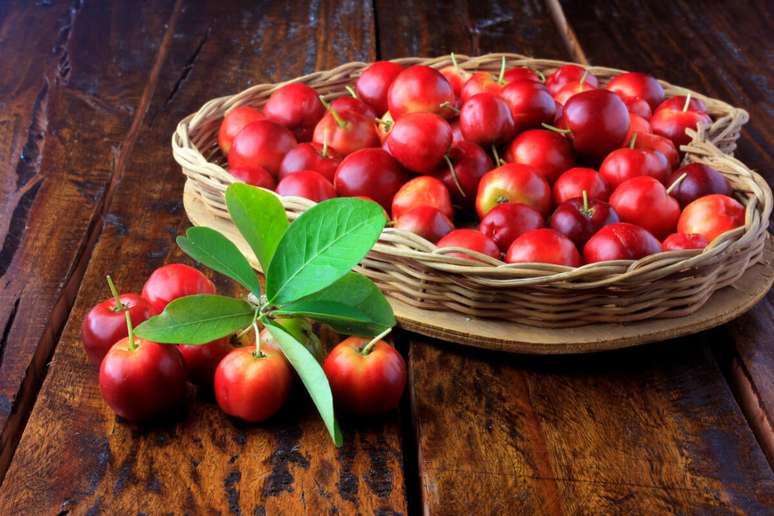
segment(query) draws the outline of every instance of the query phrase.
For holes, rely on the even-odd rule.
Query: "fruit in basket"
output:
[[[636,260],[661,251],[661,244],[652,234],[642,227],[630,223],[620,222],[604,226],[587,241],[583,249],[583,256],[586,263],[591,263],[614,260]]]
[[[242,182],[255,186],[272,190],[276,188],[276,181],[273,175],[265,168],[261,166],[255,166],[250,169],[241,168],[229,169],[229,173],[235,178]]]
[[[313,142],[331,147],[341,155],[345,156],[363,148],[376,147],[380,144],[374,119],[355,111],[347,111],[339,112],[331,107],[321,96],[320,99],[328,110],[314,129]]]
[[[498,75],[494,75],[488,72],[473,72],[463,86],[460,92],[460,100],[464,103],[476,95],[485,93],[497,96],[501,93],[503,87],[507,84],[503,76],[502,80]]]
[[[650,75],[639,72],[627,72],[614,77],[608,84],[606,88],[616,93],[626,102],[638,99],[642,99],[647,102],[651,110],[655,110],[664,100],[664,90],[658,81]]]
[[[226,114],[219,128],[218,135],[218,143],[225,156],[229,153],[233,140],[240,131],[248,124],[256,121],[263,120],[266,118],[262,112],[250,106],[241,106],[233,109]]]
[[[661,153],[647,150],[634,148],[630,146],[615,150],[609,154],[600,165],[599,172],[608,184],[614,189],[627,180],[635,177],[644,176],[652,177],[665,184],[670,172],[668,161]],[[639,138],[638,134],[633,138]]]
[[[557,108],[556,103],[546,88],[540,83],[532,81],[517,81],[506,85],[499,94],[506,102],[510,108],[517,133],[533,128],[539,127],[544,123],[550,123],[554,121]]]
[[[550,226],[567,237],[580,248],[600,229],[609,224],[618,223],[620,219],[615,209],[609,204],[600,200],[589,199],[587,195],[581,198],[574,198],[559,204],[550,219]]]
[[[680,156],[677,148],[672,141],[667,138],[655,134],[647,133],[638,133],[635,139],[634,148],[655,151],[661,153],[668,161],[670,170],[673,170],[679,166],[680,160]]]
[[[178,298],[196,294],[215,294],[215,287],[211,280],[198,270],[185,264],[173,263],[158,268],[153,272],[145,283],[142,290],[142,297],[149,301],[157,313],[162,312],[168,303]]]
[[[507,162],[519,163],[531,166],[547,180],[550,184],[554,183],[561,174],[575,165],[575,158],[572,146],[568,140],[558,132],[541,129],[532,129],[519,134],[510,144],[505,153],[505,158]]]
[[[313,130],[325,113],[325,109],[318,97],[318,93],[311,87],[303,83],[291,83],[283,86],[274,91],[263,108],[263,112],[268,119],[291,130],[298,141],[305,142],[311,139]]]
[[[459,115],[460,129],[465,140],[482,145],[500,144],[511,140],[515,133],[515,125],[508,104],[501,98],[489,93],[479,93],[469,98],[463,105]]]
[[[680,213],[680,206],[676,199],[672,197],[662,183],[652,177],[646,176],[639,176],[626,180],[615,189],[610,198],[610,203],[619,215],[622,221],[638,225],[646,229],[658,239],[663,239],[675,230]]]
[[[381,148],[369,148],[357,151],[344,158],[337,169],[334,182],[337,194],[342,197],[349,197],[366,196],[378,203],[386,210],[390,210],[394,195],[410,177],[397,160]]]
[[[634,136],[634,134],[641,135],[645,133],[651,133],[652,129],[648,120],[639,115],[635,114],[630,111],[630,126],[626,136],[625,141],[631,141]]]
[[[573,96],[579,93],[596,89],[597,88],[586,81],[586,77],[581,77],[580,81],[572,81],[567,83],[553,96],[556,102],[563,105]]]
[[[627,99],[622,99],[626,105],[631,115],[637,115],[646,120],[650,119],[652,115],[652,110],[648,102],[643,99],[639,98],[631,98]]]
[[[513,241],[505,256],[506,263],[545,263],[575,267],[582,265],[582,260],[574,243],[561,233],[551,228],[541,228],[524,233]]]
[[[222,338],[203,345],[177,345],[177,348],[181,355],[185,366],[187,377],[190,382],[203,387],[208,387],[212,385],[216,368],[219,363],[233,348],[230,343],[228,338]]]
[[[449,122],[452,130],[452,142],[455,143],[465,141],[461,131],[460,125],[459,118],[456,118]]]
[[[381,414],[397,408],[406,384],[407,376],[405,361],[396,349],[381,339],[371,343],[365,338],[352,336],[345,339],[334,347],[324,361],[323,368],[331,387],[336,407],[357,415],[365,416]]]
[[[700,163],[692,163],[673,172],[669,179],[669,184],[673,183],[684,174],[686,174],[685,178],[671,191],[671,195],[684,207],[700,197],[712,194],[716,194],[731,195],[732,191],[731,187],[725,176],[713,168]]]
[[[437,242],[438,248],[449,247],[460,247],[474,251],[496,258],[500,258],[500,251],[496,243],[478,230],[465,228],[454,230],[446,235]],[[473,260],[479,259],[464,253],[454,252],[446,255]]]
[[[313,142],[308,143],[301,143],[287,153],[282,161],[279,171],[279,180],[284,179],[287,175],[304,170],[312,170],[318,172],[330,181],[334,180],[335,172],[341,161],[341,156],[333,149],[323,144]]]
[[[551,204],[551,190],[545,179],[533,168],[527,165],[515,163],[508,163],[486,173],[480,181],[476,198],[476,209],[480,220],[497,205],[509,202],[518,202],[532,207],[545,216],[549,212]]]
[[[710,242],[703,236],[699,234],[689,234],[673,233],[663,240],[662,247],[664,251],[694,249],[704,249]]]
[[[447,121],[434,113],[424,112],[414,112],[405,115],[397,120],[385,142],[385,149],[407,169],[419,173],[425,173],[433,171],[443,160],[452,142],[451,127]]]
[[[452,87],[455,97],[460,97],[461,91],[464,84],[470,76],[470,73],[460,67],[457,62],[454,53],[451,53],[452,64],[440,69],[440,73],[447,79]]]
[[[560,126],[567,131],[577,154],[589,158],[600,160],[613,150],[621,146],[629,129],[630,119],[626,106],[616,94],[604,89],[596,89],[577,94],[570,98],[564,106]]]
[[[321,174],[310,169],[290,174],[280,181],[276,190],[277,194],[284,196],[293,196],[302,197],[315,202],[319,202],[336,197],[336,192],[332,183]]]
[[[412,232],[420,236],[433,243],[435,243],[450,232],[454,230],[454,226],[450,219],[437,208],[430,206],[419,206],[408,211],[395,220],[394,228],[401,229]]]
[[[604,177],[595,170],[591,168],[581,167],[575,167],[569,169],[562,173],[554,183],[553,188],[553,196],[554,204],[558,205],[563,203],[568,200],[582,197],[584,190],[589,200],[596,200],[607,201],[611,192],[611,189]]]
[[[297,145],[296,137],[289,130],[282,126],[267,120],[261,120],[246,125],[233,140],[228,156],[228,163],[229,169],[255,170],[259,167],[263,167],[273,175],[277,175],[282,161],[287,152]]]
[[[492,159],[481,147],[473,143],[465,141],[461,141],[452,144],[446,156],[446,160],[439,165],[437,175],[447,187],[455,203],[465,207],[473,206],[481,177],[494,167]]]
[[[394,219],[399,219],[405,214],[417,207],[426,206],[434,207],[442,212],[445,216],[451,220],[454,215],[449,191],[440,179],[430,176],[420,176],[412,179],[404,184],[395,195],[392,202],[392,215]]]
[[[527,67],[521,66],[517,66],[506,70],[503,76],[505,84],[522,80],[528,80],[536,82],[541,82],[540,76],[533,70]]]
[[[699,124],[704,124],[708,125],[712,123],[710,116],[706,113],[703,102],[688,96],[677,96],[669,99],[657,107],[650,121],[654,133],[670,139],[678,148],[689,143],[691,138],[685,131],[690,128],[696,130]]]
[[[417,112],[428,112],[437,114],[446,118],[451,118],[454,114],[453,108],[455,103],[454,91],[451,85],[438,70],[424,65],[413,65],[400,72],[389,87],[388,96],[388,109],[396,121],[401,119],[405,114]]]
[[[703,236],[710,242],[719,235],[735,228],[743,226],[745,222],[745,207],[730,196],[719,194],[712,194],[700,198],[687,205],[680,216],[677,226],[677,232],[684,234],[699,234]]]
[[[388,61],[377,61],[365,68],[355,84],[355,90],[359,98],[371,106],[372,106],[376,113],[385,113],[388,109],[388,104],[387,97],[389,88],[393,81],[403,69],[402,65]]]
[[[214,390],[217,403],[226,414],[240,418],[248,422],[261,422],[276,414],[285,402],[291,389],[293,376],[290,366],[281,352],[266,345],[259,353],[252,347],[245,347],[234,349],[220,361],[216,369],[214,379]]]
[[[567,83],[579,81],[585,75],[584,82],[594,87],[598,87],[598,81],[596,77],[581,66],[573,64],[568,64],[562,66],[549,75],[545,81],[545,86],[552,95],[556,95]]]
[[[382,144],[383,145],[390,133],[394,125],[394,120],[392,116],[388,111],[380,118],[376,118],[376,128],[379,139]]]
[[[345,95],[335,99],[331,103],[331,107],[338,112],[351,111],[357,112],[367,117],[372,119],[377,117],[377,113],[371,106],[355,96],[349,95]]]
[[[508,202],[496,206],[485,215],[479,224],[479,230],[496,244],[502,252],[506,252],[516,238],[525,233],[543,227],[544,223],[543,217],[540,212],[529,206],[520,203]]]

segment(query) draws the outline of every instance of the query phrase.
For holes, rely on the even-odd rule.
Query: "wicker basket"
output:
[[[466,250],[481,261],[471,261],[448,255],[460,248],[439,248],[417,235],[388,227],[359,268],[389,295],[418,308],[454,311],[476,317],[490,317],[549,327],[564,327],[600,322],[627,322],[659,317],[680,317],[698,310],[716,290],[732,283],[761,258],[772,207],[772,193],[766,181],[732,156],[742,126],[749,118],[745,111],[694,92],[689,93],[705,102],[714,123],[695,132],[689,131],[693,141],[682,148],[686,153],[685,162],[703,162],[719,170],[730,180],[737,198],[746,206],[746,225],[719,236],[706,249],[664,252],[635,261],[612,261],[573,268],[547,264],[510,264]],[[238,94],[208,101],[198,112],[182,120],[172,138],[173,155],[207,209],[220,218],[228,218],[224,202],[224,189],[234,180],[222,166],[226,162],[216,143],[220,120],[229,109],[243,104],[261,106],[281,84],[259,84]],[[356,62],[297,78],[330,97],[340,95],[368,64]],[[491,54],[475,58],[456,56],[461,66],[469,70],[498,71],[502,55],[510,66],[527,66],[548,73],[567,62],[533,59],[515,54]],[[291,220],[313,205],[311,201],[296,197],[281,198]],[[424,64],[439,68],[450,64],[449,56],[431,59],[409,58],[395,60],[404,64]],[[588,67],[604,84],[623,71],[609,68]],[[661,81],[667,96],[684,95],[690,91]]]

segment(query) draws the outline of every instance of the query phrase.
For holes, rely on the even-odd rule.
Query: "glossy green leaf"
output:
[[[285,304],[276,314],[308,317],[330,325],[335,331],[349,335],[374,336],[395,325],[396,321],[391,307],[378,287],[368,278],[360,274],[350,272],[325,289],[292,303]]]
[[[135,333],[139,337],[156,342],[163,343],[199,345],[230,335],[250,325],[253,321],[255,310],[248,302],[239,299],[216,295],[200,294],[179,298],[169,303],[161,314],[145,321],[136,328]]]
[[[261,294],[261,287],[255,272],[236,246],[230,240],[214,229],[206,227],[193,227],[188,229],[185,236],[178,236],[177,241],[178,246],[187,254],[195,260],[233,279],[251,291],[258,298]]]
[[[321,366],[307,348],[279,326],[269,321],[265,321],[266,326],[288,360],[298,374],[319,412],[336,446],[340,447],[343,442],[342,436],[335,417],[333,403],[333,398],[330,386],[326,376]]]
[[[284,208],[278,198],[272,193],[253,186],[241,183],[234,183],[227,188],[225,196],[227,207],[232,220],[255,254],[259,261],[265,273],[268,269],[278,245],[289,225]]]
[[[305,212],[291,224],[277,247],[276,257],[268,268],[266,289],[269,303],[279,305],[295,301],[327,287],[349,272],[368,252],[378,239],[386,222],[383,209],[375,202],[351,198],[336,198],[318,204]]]

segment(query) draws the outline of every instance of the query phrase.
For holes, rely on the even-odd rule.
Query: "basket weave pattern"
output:
[[[686,153],[685,162],[702,162],[719,170],[729,179],[738,200],[746,206],[746,225],[719,236],[703,251],[692,250],[661,253],[635,261],[618,261],[590,264],[576,269],[548,264],[509,264],[465,249],[466,254],[477,256],[479,262],[448,256],[459,248],[439,248],[411,232],[386,227],[379,241],[359,267],[361,271],[377,283],[386,294],[418,308],[455,311],[475,317],[488,317],[557,328],[591,323],[636,321],[657,317],[679,317],[697,311],[716,290],[732,283],[761,258],[772,207],[772,194],[766,181],[732,156],[742,126],[749,118],[746,112],[723,102],[661,81],[667,96],[690,94],[704,101],[714,123],[690,133],[693,141],[682,148]],[[236,95],[210,100],[196,113],[182,120],[172,138],[173,155],[202,201],[214,215],[228,219],[224,198],[225,188],[235,180],[224,170],[225,160],[217,145],[217,132],[224,113],[239,105],[261,106],[281,84],[259,84]],[[352,83],[368,64],[356,62],[293,79],[306,83],[330,98],[343,94],[345,85]],[[515,54],[491,54],[474,58],[456,56],[461,66],[468,70],[499,71],[501,56],[505,56],[509,66],[528,66],[547,74],[567,62],[535,59]],[[291,221],[315,203],[301,197],[280,198]],[[449,56],[430,59],[410,58],[395,60],[403,64],[423,64],[439,68],[450,64]],[[609,68],[588,67],[603,85],[623,71]]]

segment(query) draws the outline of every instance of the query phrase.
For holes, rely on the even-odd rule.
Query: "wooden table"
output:
[[[210,399],[194,401],[179,419],[145,427],[119,423],[99,397],[95,368],[86,361],[79,338],[81,320],[90,306],[107,295],[103,279],[109,272],[125,290],[139,290],[146,275],[164,262],[185,260],[173,241],[188,225],[181,203],[183,176],[170,155],[169,139],[177,122],[210,98],[234,93],[256,83],[282,80],[353,60],[506,51],[645,71],[748,109],[752,116],[739,144],[738,155],[754,169],[774,180],[774,113],[772,109],[772,3],[764,2],[523,1],[375,2],[202,2],[151,0],[145,2],[17,1],[0,2],[0,288],[0,514],[23,513],[334,513],[552,513],[774,512],[774,308],[772,295],[732,324],[688,338],[626,351],[576,357],[531,357],[486,353],[399,332],[395,340],[410,364],[410,386],[398,412],[370,421],[343,420],[345,447],[335,450],[312,407],[301,392],[267,425],[244,425],[224,417]],[[215,277],[219,289],[226,294],[235,287]]]

